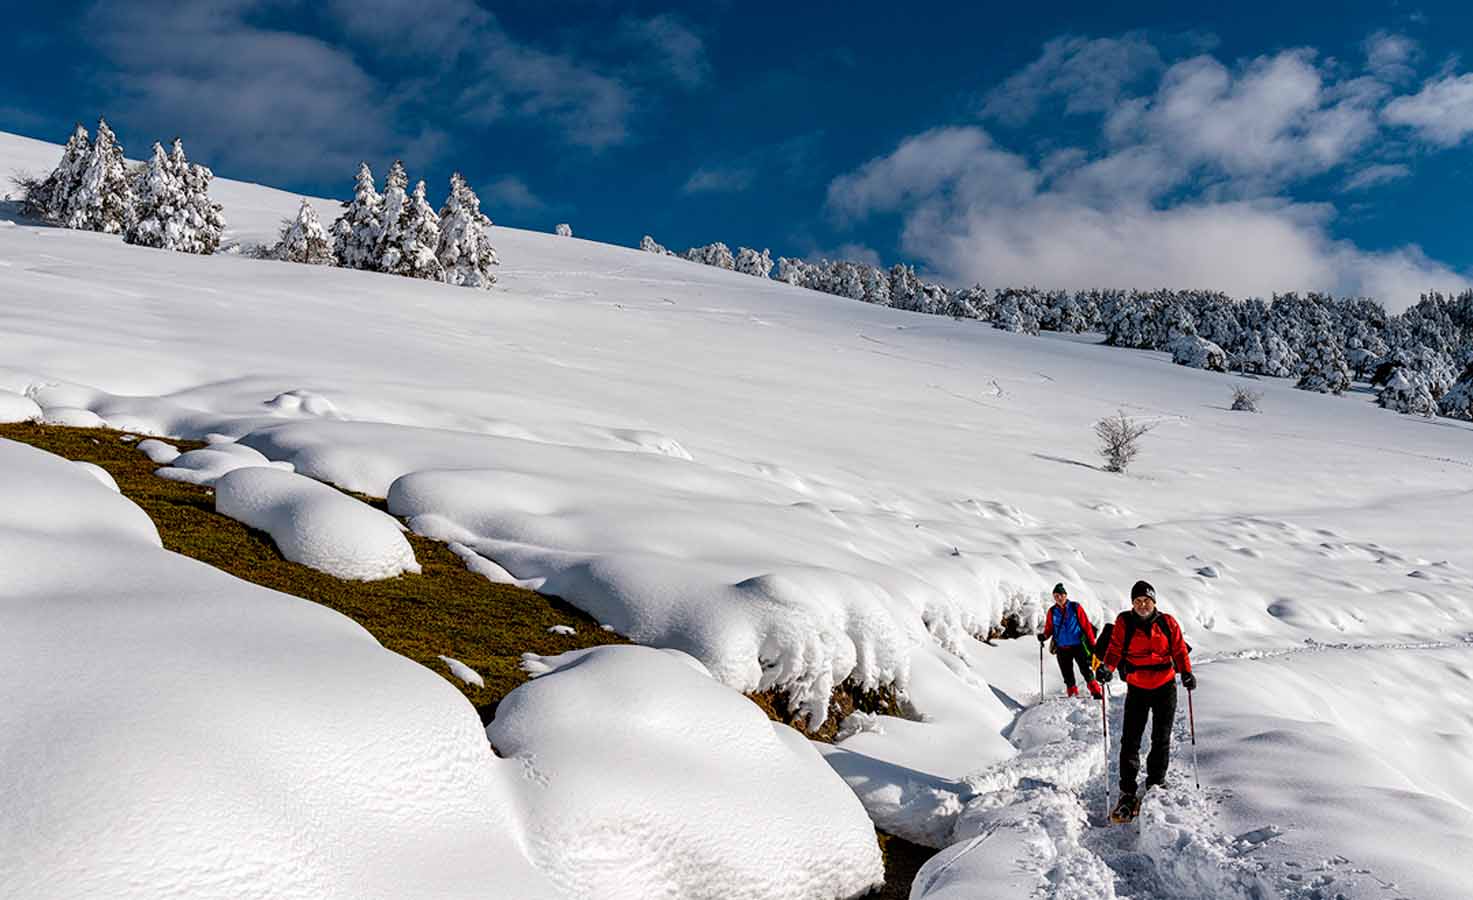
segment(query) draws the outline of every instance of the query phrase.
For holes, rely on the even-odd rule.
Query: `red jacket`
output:
[[[1134,611],[1126,611],[1119,614],[1113,626],[1110,643],[1104,655],[1103,666],[1114,671],[1124,658],[1129,670],[1125,675],[1126,683],[1145,689],[1153,689],[1171,682],[1177,672],[1191,673],[1189,650],[1178,623],[1172,616],[1158,611],[1156,615],[1162,622],[1134,622],[1129,649],[1124,646],[1127,618],[1135,618]]]

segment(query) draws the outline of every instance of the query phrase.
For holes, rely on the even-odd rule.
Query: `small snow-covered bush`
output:
[[[310,203],[303,197],[296,218],[284,220],[278,244],[271,250],[271,258],[291,262],[319,265],[335,265],[337,261],[333,251],[332,242]]]
[[[735,270],[741,273],[762,278],[769,278],[773,263],[769,251],[765,249],[759,253],[751,248],[740,247],[735,262]]]
[[[566,223],[560,223],[555,226],[555,235],[562,237],[572,237],[573,233],[570,224]]]
[[[644,235],[641,241],[639,249],[646,252],[654,253],[658,255],[674,256],[675,254],[662,245],[657,242],[649,235]]]
[[[1105,461],[1105,471],[1123,473],[1140,451],[1140,438],[1153,429],[1154,425],[1131,420],[1121,410],[1114,415],[1100,419],[1094,426],[1094,430],[1100,441],[1099,453]]]
[[[1236,411],[1259,412],[1258,405],[1264,395],[1243,386],[1235,386],[1232,390],[1231,410]]]
[[[1443,416],[1473,421],[1473,363],[1470,363],[1451,389],[1440,399],[1439,411]]]
[[[1397,368],[1386,382],[1378,394],[1377,401],[1380,406],[1400,413],[1431,417],[1437,414],[1438,404],[1434,399],[1425,376],[1411,368]]]
[[[1193,335],[1179,335],[1169,343],[1175,364],[1212,371],[1227,371],[1227,355],[1220,346],[1206,339]]]

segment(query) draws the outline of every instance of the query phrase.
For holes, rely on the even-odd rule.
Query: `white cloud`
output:
[[[482,200],[484,208],[492,218],[496,219],[494,212],[496,208],[509,208],[520,211],[541,209],[546,206],[545,202],[535,194],[523,180],[515,176],[504,176],[479,189],[477,193]]]
[[[1409,167],[1403,164],[1378,164],[1367,166],[1353,173],[1342,186],[1342,190],[1347,192],[1365,190],[1410,176],[1411,172]]]
[[[698,34],[673,14],[663,13],[647,19],[628,17],[621,21],[619,28],[624,38],[633,45],[655,53],[654,60],[659,70],[681,86],[690,89],[703,85],[710,77],[711,67],[706,55],[704,42]]]
[[[1405,164],[1365,165],[1361,159],[1380,137],[1378,117],[1391,89],[1379,78],[1347,76],[1334,61],[1321,62],[1310,50],[1290,50],[1228,66],[1206,54],[1177,62],[1162,71],[1157,84],[1138,96],[1127,95],[1128,80],[1115,74],[1046,91],[1078,91],[1080,109],[1101,109],[1099,138],[1091,147],[1052,147],[1037,161],[998,144],[982,127],[941,127],[906,138],[893,150],[830,182],[828,209],[843,224],[878,214],[900,215],[902,248],[952,283],[1035,284],[1045,287],[1204,287],[1242,296],[1312,290],[1376,296],[1393,309],[1405,307],[1427,288],[1462,289],[1469,281],[1412,245],[1385,251],[1368,251],[1332,235],[1336,210],[1331,204],[1298,202],[1287,194],[1295,184],[1357,165],[1342,189],[1355,191],[1410,174]],[[1041,75],[1068,69],[1070,42],[1051,42],[1043,57],[989,98],[1042,96]],[[1382,68],[1413,54],[1414,48],[1383,39],[1373,49]]]
[[[1416,74],[1411,64],[1420,51],[1417,42],[1404,35],[1379,30],[1367,38],[1363,45],[1367,68],[1381,79],[1394,83],[1408,80]]]
[[[938,129],[908,139],[894,151],[831,183],[829,205],[853,219],[877,212],[899,212],[903,217],[902,247],[953,283],[1034,284],[1049,288],[1116,287],[1126,288],[1203,287],[1245,296],[1292,290],[1318,290],[1344,294],[1372,293],[1395,309],[1415,301],[1418,292],[1432,287],[1461,288],[1468,282],[1411,246],[1387,253],[1366,252],[1329,236],[1332,208],[1267,197],[1255,199],[1188,199],[1164,207],[1141,197],[1079,188],[1078,182],[1060,178],[1049,183],[1021,157],[1000,148],[979,127]]]
[[[1423,139],[1440,146],[1451,147],[1459,144],[1473,132],[1473,74],[1449,75],[1426,81],[1418,94],[1395,98],[1384,110],[1384,118],[1388,123],[1414,128]]]
[[[1162,66],[1162,59],[1155,47],[1136,34],[1118,38],[1059,37],[1048,42],[1039,58],[989,93],[984,100],[982,115],[1018,125],[1035,115],[1043,101],[1063,96],[1067,113],[1103,112],[1113,107],[1124,89]]]
[[[712,167],[701,167],[691,174],[682,188],[684,194],[713,193],[731,193],[746,190],[755,180],[756,174],[752,169],[743,167],[732,168]]]

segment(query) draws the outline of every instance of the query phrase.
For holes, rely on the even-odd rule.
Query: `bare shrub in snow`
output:
[[[1140,439],[1155,427],[1151,424],[1133,421],[1120,410],[1115,415],[1100,419],[1093,428],[1100,441],[1099,453],[1105,461],[1105,471],[1122,473],[1140,452]]]
[[[1243,386],[1235,386],[1232,391],[1231,411],[1259,412],[1258,405],[1262,399],[1263,394]]]

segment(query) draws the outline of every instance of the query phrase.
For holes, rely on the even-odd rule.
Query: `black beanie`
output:
[[[1129,595],[1131,600],[1140,596],[1147,596],[1154,600],[1157,597],[1153,586],[1141,579],[1134,584]]]
[[[1060,582],[1053,587],[1052,592],[1058,594],[1067,594],[1064,584]]]

